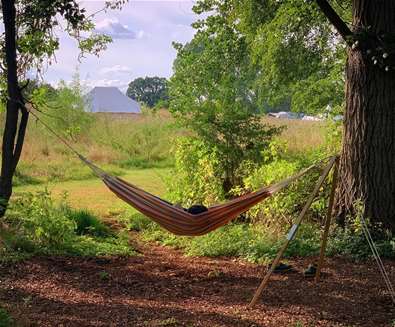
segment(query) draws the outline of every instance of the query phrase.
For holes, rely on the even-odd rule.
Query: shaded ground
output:
[[[247,309],[246,305],[260,281],[261,267],[240,261],[228,259],[186,258],[176,251],[165,247],[153,246],[142,248],[144,254],[138,257],[126,258],[85,259],[81,258],[34,258],[20,264],[0,268],[0,303],[16,317],[22,326],[209,326],[391,326],[395,316],[395,309],[383,291],[383,284],[373,263],[351,264],[343,259],[329,259],[324,280],[317,285],[312,281],[304,279],[300,272],[274,277],[260,302],[255,309]],[[290,262],[300,271],[308,264],[307,258]],[[395,281],[395,262],[386,262],[391,279]]]

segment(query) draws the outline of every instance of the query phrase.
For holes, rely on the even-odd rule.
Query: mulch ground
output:
[[[317,284],[304,278],[301,272],[311,260],[299,259],[290,262],[299,271],[283,275],[275,275],[254,310],[246,307],[261,280],[262,267],[229,258],[190,258],[182,256],[177,250],[152,245],[143,247],[141,256],[126,258],[96,258],[38,257],[10,266],[0,267],[0,304],[8,310],[21,326],[202,326],[206,327],[223,326],[381,326],[391,326],[395,318],[395,309],[385,292],[383,283],[373,262],[356,264],[341,258],[329,259],[323,280]],[[391,280],[395,280],[395,262],[386,261]]]

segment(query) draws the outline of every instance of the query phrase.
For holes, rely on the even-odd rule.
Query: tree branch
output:
[[[352,32],[347,25],[340,17],[328,2],[327,0],[316,0],[316,4],[317,3],[321,10],[338,32],[346,42],[349,45],[353,44],[351,39],[350,41],[350,37],[354,34]]]

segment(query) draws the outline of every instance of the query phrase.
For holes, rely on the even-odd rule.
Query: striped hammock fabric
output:
[[[315,165],[307,168],[295,175],[271,186],[265,187],[257,191],[248,193],[225,203],[210,207],[207,211],[197,214],[192,214],[182,209],[119,178],[110,175],[106,173],[82,156],[79,158],[84,161],[103,181],[106,185],[114,194],[137,210],[145,215],[173,234],[187,236],[197,236],[206,234],[228,223],[261,201],[284,188],[317,166]]]

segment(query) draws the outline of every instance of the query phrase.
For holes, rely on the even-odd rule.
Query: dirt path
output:
[[[173,249],[153,245],[142,247],[144,254],[138,257],[126,258],[34,258],[14,266],[0,267],[0,303],[9,310],[22,326],[200,326],[208,327],[221,326],[375,326],[391,326],[395,318],[395,310],[388,297],[383,294],[383,286],[373,263],[351,264],[343,259],[332,259],[328,261],[327,273],[322,282],[317,285],[303,278],[300,272],[274,277],[262,299],[254,310],[245,308],[260,281],[258,277],[261,270],[259,266],[231,259],[186,258]],[[308,264],[307,258],[291,262],[300,271]],[[395,262],[385,262],[391,273],[391,279],[395,281]]]

